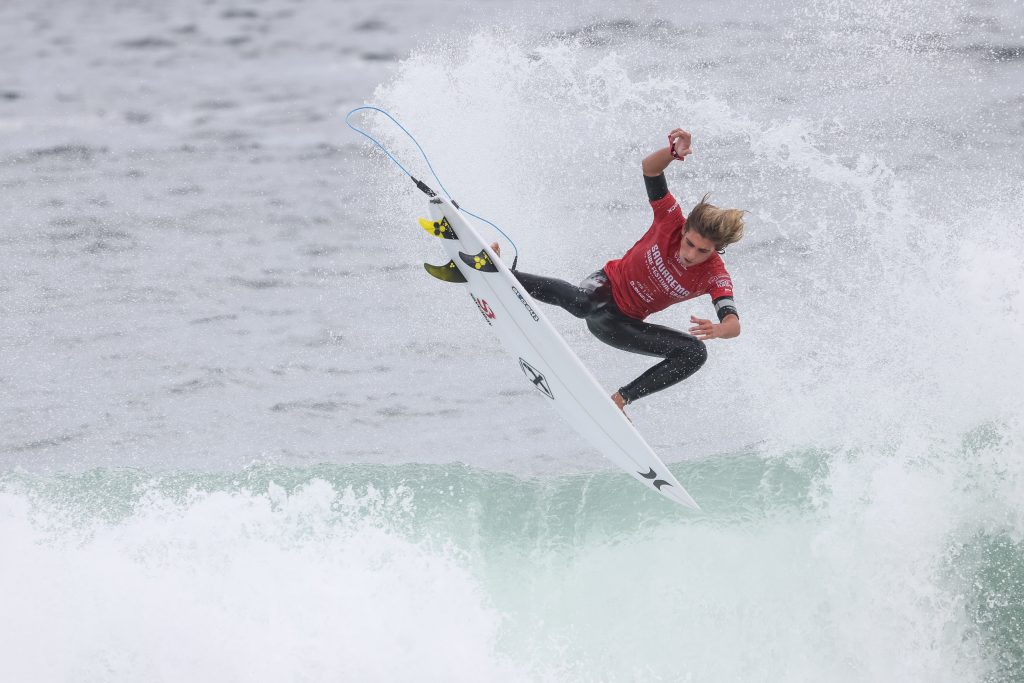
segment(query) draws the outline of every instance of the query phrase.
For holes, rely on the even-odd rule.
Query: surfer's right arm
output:
[[[677,127],[669,133],[669,146],[656,150],[643,159],[642,166],[645,182],[650,200],[655,201],[668,194],[667,182],[664,177],[664,172],[674,159],[681,160],[693,152],[690,148],[691,142],[691,134]]]

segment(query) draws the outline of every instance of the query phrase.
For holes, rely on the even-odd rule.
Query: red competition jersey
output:
[[[604,269],[612,285],[613,299],[621,311],[628,316],[641,320],[676,303],[709,293],[715,303],[732,304],[733,288],[731,278],[719,254],[714,253],[703,263],[686,268],[677,258],[686,220],[676,199],[670,192],[660,199],[651,202],[654,218],[651,227],[621,258],[607,262]]]

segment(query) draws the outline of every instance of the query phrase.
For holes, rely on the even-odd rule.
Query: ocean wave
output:
[[[14,561],[0,569],[0,596],[19,628],[10,638],[59,622],[62,633],[89,634],[59,656],[28,646],[0,659],[0,672],[35,672],[34,680],[56,680],[104,668],[108,680],[127,680],[167,665],[195,680],[213,680],[211,671],[271,669],[289,680],[336,675],[348,680],[618,680],[738,679],[970,681],[1007,680],[1020,656],[1024,543],[1006,478],[960,476],[1008,445],[1005,432],[988,426],[964,438],[963,468],[949,469],[956,453],[909,463],[877,453],[803,451],[774,456],[746,453],[673,466],[707,513],[696,515],[650,494],[619,472],[527,478],[460,465],[254,465],[238,473],[101,469],[65,475],[9,473],[0,478],[0,525]],[[195,656],[172,665],[181,648]],[[238,642],[217,637],[225,631],[241,635]]]

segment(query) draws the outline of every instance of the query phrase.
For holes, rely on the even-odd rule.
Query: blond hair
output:
[[[708,203],[709,192],[701,200],[690,212],[686,221],[686,229],[693,230],[703,237],[713,242],[720,253],[726,246],[738,242],[744,235],[744,224],[743,217],[746,211],[738,209],[723,209]]]

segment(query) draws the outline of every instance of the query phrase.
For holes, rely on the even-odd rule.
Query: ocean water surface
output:
[[[938,681],[1024,682],[1024,163],[1024,6],[1014,0],[748,3],[584,2],[558,8],[528,3],[261,1],[48,0],[0,6],[0,606],[0,681]],[[632,419],[705,510],[695,515],[643,490],[563,425],[502,354],[468,298],[422,272],[442,252],[416,225],[424,200],[397,168],[344,126],[344,113],[364,103],[386,108],[414,133],[452,196],[514,237],[523,270],[579,280],[631,246],[651,220],[638,165],[678,125],[694,133],[694,155],[668,169],[668,185],[686,207],[710,191],[715,202],[748,210],[748,235],[724,255],[734,279],[744,334],[710,344],[706,368],[683,384],[629,407]],[[569,314],[546,313],[609,392],[643,371],[651,361],[602,346]],[[422,178],[430,174],[414,146],[381,116],[359,119]],[[651,321],[684,328],[691,314],[712,317],[708,300],[690,301],[653,316]]]

